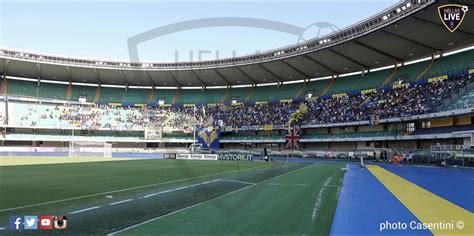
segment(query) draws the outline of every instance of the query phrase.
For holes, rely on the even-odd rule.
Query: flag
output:
[[[286,141],[285,148],[288,149],[300,149],[299,143],[300,135],[300,127],[298,126],[291,126],[287,131],[286,137]]]

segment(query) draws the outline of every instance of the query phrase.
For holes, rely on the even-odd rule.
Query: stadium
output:
[[[474,5],[469,0],[403,0],[363,20],[321,36],[283,47],[251,54],[212,60],[164,62],[139,60],[138,45],[163,34],[165,27],[138,34],[128,39],[129,60],[107,60],[55,55],[0,46],[1,95],[0,100],[1,143],[0,152],[0,235],[36,235],[41,234],[96,235],[210,234],[367,235],[379,234],[426,235],[474,235],[474,118]],[[222,22],[249,24],[242,18],[221,18]],[[252,24],[278,28],[283,26],[253,19]],[[184,25],[175,24],[165,29],[171,32]],[[196,22],[204,27],[210,22]]]

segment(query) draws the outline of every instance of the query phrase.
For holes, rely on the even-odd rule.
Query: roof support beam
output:
[[[100,75],[97,69],[95,68],[94,67],[94,71],[96,74],[97,79],[99,87],[100,87],[100,86],[102,83]]]
[[[421,46],[432,50],[435,51],[442,51],[442,50],[437,48],[433,48],[433,47],[420,42],[403,36],[390,32],[386,30],[382,29],[381,31],[392,36],[396,37],[401,39]]]
[[[152,78],[149,74],[149,72],[145,70],[144,73],[147,78],[150,82],[153,88],[157,86],[156,85],[152,79]]]
[[[179,88],[183,87],[181,85],[171,71],[168,71],[171,76],[175,82],[178,88]]]
[[[303,76],[305,80],[308,79],[312,78],[311,77],[311,75],[309,75],[292,65],[288,62],[284,60],[282,60],[283,63],[289,67],[294,70],[298,73]]]
[[[204,87],[205,89],[206,85],[201,78],[195,71],[196,70],[191,70],[191,71],[200,82],[202,87]]]
[[[40,63],[38,63],[37,65],[36,63],[37,73],[37,84],[39,87],[41,79],[42,67]]]
[[[380,54],[393,59],[400,62],[404,61],[404,60],[388,53],[378,49],[366,44],[360,42],[356,40],[353,41],[353,42],[358,45],[359,45],[368,49],[376,52]]]
[[[329,71],[334,75],[335,74],[339,74],[339,72],[338,72],[321,62],[311,57],[306,54],[304,54],[303,57],[309,60],[315,64],[316,64],[324,68]]]
[[[232,84],[231,85],[230,81],[227,80],[224,75],[223,75],[216,69],[214,69],[214,70],[219,77],[227,83],[227,86],[231,86]]]
[[[334,50],[334,49],[330,49],[328,50],[339,56],[356,64],[360,66],[364,69],[368,69],[371,68],[367,65],[363,64],[360,62],[341,53]]]
[[[125,90],[127,91],[129,86],[128,83],[127,77],[126,76],[123,70],[120,70],[120,73],[125,80],[126,89]]]
[[[4,78],[6,77],[8,72],[9,66],[11,60],[6,59],[5,62],[4,66],[3,67],[3,72]]]
[[[440,27],[444,29],[445,29],[445,26],[428,20],[413,16],[414,17],[410,17],[418,21],[429,24],[434,25],[438,27]],[[452,33],[462,33],[467,35],[472,36],[474,35],[474,33],[469,32],[462,30],[458,28],[455,32]]]
[[[283,81],[281,78],[282,77],[280,77],[270,70],[262,65],[261,63],[256,64],[258,65],[267,72],[269,73],[277,79],[280,84],[284,82]]]
[[[66,69],[67,75],[68,77],[67,78],[69,83],[72,83],[72,75],[71,71],[70,66],[67,66]]]
[[[256,83],[257,85],[257,81],[254,79],[246,72],[238,66],[234,67],[238,70],[251,81],[253,82],[251,83],[255,85]]]

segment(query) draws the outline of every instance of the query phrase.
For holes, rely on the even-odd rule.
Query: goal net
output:
[[[69,157],[112,157],[112,145],[111,143],[96,141],[71,141],[69,145]]]
[[[202,148],[202,144],[196,143],[191,144],[188,148],[189,152],[192,153],[200,153]]]

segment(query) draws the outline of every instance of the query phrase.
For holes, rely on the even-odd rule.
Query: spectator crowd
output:
[[[445,99],[449,98],[468,83],[471,77],[460,77],[430,82],[424,81],[412,84],[400,84],[392,88],[387,88],[364,93],[354,93],[350,95],[314,98],[299,102],[268,103],[247,105],[241,104],[236,105],[186,106],[173,105],[152,107],[148,106],[136,107],[114,107],[107,105],[82,105],[78,104],[70,105],[64,104],[58,105],[17,103],[29,107],[19,118],[19,126],[39,126],[47,121],[51,121],[55,126],[64,127],[98,128],[121,129],[165,128],[174,129],[190,129],[194,127],[219,126],[225,127],[229,126],[236,127],[271,124],[276,125],[287,125],[291,115],[299,108],[302,102],[309,108],[303,123],[315,124],[364,121],[376,116],[380,119],[415,115],[436,112],[442,106]],[[0,122],[6,120],[5,115],[0,115]]]

